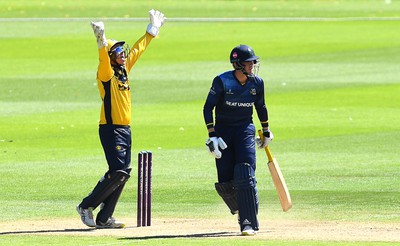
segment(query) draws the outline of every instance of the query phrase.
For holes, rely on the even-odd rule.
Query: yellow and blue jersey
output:
[[[112,66],[110,62],[110,58],[108,54],[107,47],[103,47],[99,49],[99,62],[97,74],[98,89],[102,100],[102,104],[99,124],[102,125],[109,124],[126,126],[130,124],[131,118],[131,102],[130,85],[128,75],[133,66],[148,46],[153,38],[151,34],[146,33],[134,44],[130,50],[125,67],[119,66]]]

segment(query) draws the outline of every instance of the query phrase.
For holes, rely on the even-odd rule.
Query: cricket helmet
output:
[[[241,44],[241,45],[234,47],[230,54],[230,62],[233,63],[238,63],[250,61],[254,61],[254,63],[257,63],[259,58],[260,57],[256,56],[254,51],[250,46],[244,45]]]
[[[108,39],[107,42],[107,50],[108,50],[110,57],[114,51],[115,53],[115,50],[119,47],[124,45],[125,43],[125,41],[119,41],[112,39]]]
[[[112,39],[108,39],[107,42],[108,45],[107,46],[108,53],[111,59],[111,60],[115,60],[116,56],[117,55],[122,52],[124,52],[126,57],[128,56],[129,52],[130,49],[128,44],[123,41],[119,41]]]
[[[248,77],[254,77],[258,75],[259,67],[260,65],[259,60],[259,56],[256,56],[254,50],[249,46],[245,45],[241,45],[234,47],[230,54],[230,61],[232,64],[235,70],[239,70],[240,71]],[[253,61],[253,67],[251,72],[249,73],[246,71],[245,66],[242,62],[251,62],[249,61]]]

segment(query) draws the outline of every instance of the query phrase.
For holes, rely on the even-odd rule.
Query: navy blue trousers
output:
[[[104,125],[100,125],[99,130],[99,134],[101,142],[109,168],[108,172],[112,173],[118,170],[125,170],[130,167],[131,157],[131,131],[129,126]]]
[[[216,163],[218,178],[219,183],[228,182],[234,179],[234,168],[236,164],[241,163],[248,163],[252,167],[255,172],[256,168],[256,162],[255,143],[254,139],[255,135],[255,125],[251,123],[239,126],[229,126],[215,125],[215,129],[217,133],[218,137],[220,137],[224,140],[228,147],[228,148],[222,151],[222,156],[220,159],[216,159]]]

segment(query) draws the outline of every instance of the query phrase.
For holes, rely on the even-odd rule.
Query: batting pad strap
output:
[[[239,209],[237,201],[236,192],[234,188],[233,181],[229,181],[231,182],[215,183],[215,187],[217,192],[226,204],[230,210],[232,214],[237,214]]]
[[[255,187],[254,169],[249,165],[251,164],[244,163],[240,163],[235,166],[234,171],[234,183],[235,189],[239,190],[246,189],[250,189],[254,187]]]
[[[122,170],[124,171],[129,175],[132,169],[132,168],[129,167],[129,168]],[[129,179],[129,178],[128,177],[128,179]]]
[[[130,169],[126,169],[128,170],[118,170],[112,173],[109,173],[108,175],[108,179],[110,179],[114,183],[118,184],[118,186],[123,183],[124,183],[130,178],[130,174],[127,172],[130,172]]]

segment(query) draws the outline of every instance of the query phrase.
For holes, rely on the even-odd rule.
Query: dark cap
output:
[[[230,54],[230,61],[231,63],[240,62],[251,61],[255,61],[259,59],[259,57],[255,55],[254,51],[250,46],[244,45],[240,45],[238,46],[234,47]]]

